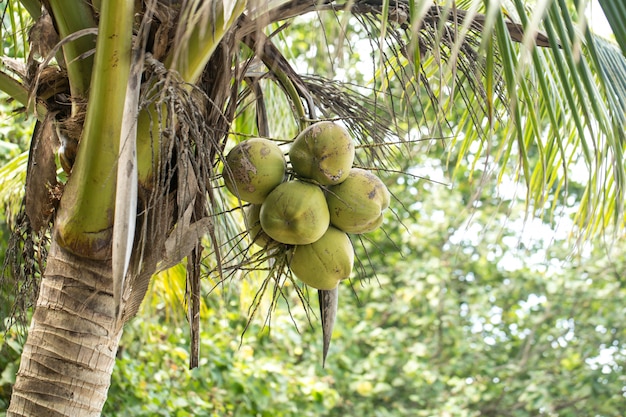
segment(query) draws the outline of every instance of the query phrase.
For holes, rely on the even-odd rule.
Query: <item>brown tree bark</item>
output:
[[[40,293],[23,353],[7,417],[27,416],[50,417],[70,416],[75,417],[99,416],[106,399],[122,329],[115,318],[112,291],[111,265],[109,260],[97,261],[81,258],[65,250],[53,241],[48,257],[46,270],[41,284]]]

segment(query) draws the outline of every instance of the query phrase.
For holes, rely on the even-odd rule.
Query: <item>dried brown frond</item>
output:
[[[190,254],[204,235],[209,235],[211,242],[211,252],[217,264],[218,274],[222,274],[222,252],[225,244],[230,244],[238,232],[233,226],[222,195],[216,191],[220,184],[220,173],[216,171],[218,162],[223,159],[223,151],[235,111],[239,82],[234,73],[234,54],[236,50],[232,45],[232,37],[227,35],[214,54],[198,85],[190,85],[181,81],[176,74],[167,71],[163,64],[149,55],[146,60],[146,71],[141,106],[151,112],[153,131],[157,136],[159,158],[153,161],[155,175],[150,184],[143,184],[144,189],[141,198],[141,221],[138,225],[143,234],[138,238],[133,262],[136,266],[136,276],[130,290],[131,296],[125,317],[129,318],[136,312],[145,292],[150,275],[146,272],[164,269],[177,263]],[[200,262],[201,256],[196,256],[196,262]]]

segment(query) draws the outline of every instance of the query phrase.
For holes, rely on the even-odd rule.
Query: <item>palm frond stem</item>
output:
[[[63,44],[64,56],[73,97],[86,97],[90,86],[92,70],[94,63],[93,57],[87,53],[95,47],[94,37],[81,37]],[[88,2],[80,0],[49,0],[50,12],[54,19],[59,36],[62,39],[84,29],[91,29],[98,26],[93,14],[93,10]]]
[[[94,64],[96,69],[90,88],[90,97],[77,159],[66,187],[66,198],[62,199],[61,205],[57,219],[56,228],[62,246],[75,253],[91,254],[96,257],[109,255],[110,247],[102,243],[110,240],[115,198],[115,178],[114,169],[117,163],[124,105],[130,69],[134,2],[130,0],[116,0],[104,3],[100,19]],[[90,184],[100,184],[96,188]]]

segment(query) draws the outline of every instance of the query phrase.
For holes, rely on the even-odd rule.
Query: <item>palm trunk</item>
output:
[[[46,271],[42,280],[39,296],[18,372],[7,417],[24,416],[54,417],[67,416],[76,417],[99,416],[106,399],[122,329],[115,320],[112,293],[111,261],[96,261],[78,257],[66,251],[53,241],[48,257]]]

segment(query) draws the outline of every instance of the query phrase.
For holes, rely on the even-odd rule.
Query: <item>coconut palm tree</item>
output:
[[[221,189],[223,152],[247,134],[275,138],[274,117],[268,110],[268,90],[277,85],[292,114],[292,129],[301,129],[317,119],[341,119],[362,145],[358,164],[380,170],[393,169],[394,155],[406,145],[432,137],[447,138],[446,147],[472,157],[483,172],[501,175],[513,161],[519,178],[526,184],[529,212],[542,211],[559,199],[576,198],[578,229],[582,235],[623,228],[624,176],[624,57],[613,44],[593,37],[576,7],[565,0],[543,1],[531,8],[523,2],[383,0],[332,1],[302,0],[244,1],[191,0],[99,1],[69,0],[12,0],[4,3],[5,30],[0,88],[37,120],[28,157],[23,209],[14,222],[13,259],[31,258],[32,268],[21,268],[16,260],[8,275],[24,280],[41,274],[37,300],[7,416],[98,416],[106,397],[123,324],[137,312],[152,274],[187,259],[190,318],[193,328],[198,325],[198,294],[204,235],[215,272],[225,279],[241,268],[258,268],[268,255],[250,256],[233,216],[232,202]],[[373,76],[368,90],[316,75],[298,74],[297,57],[288,58],[290,24],[301,16],[318,28],[334,27],[323,43],[335,50],[353,47],[354,32],[369,41]],[[619,24],[626,18],[624,11],[608,0],[602,1],[623,51],[626,38]],[[327,340],[337,293],[320,291]],[[569,175],[581,169],[587,174],[586,188],[580,192],[569,190]],[[286,267],[273,265],[267,284],[280,287]],[[325,37],[322,31],[308,36],[311,46]]]

